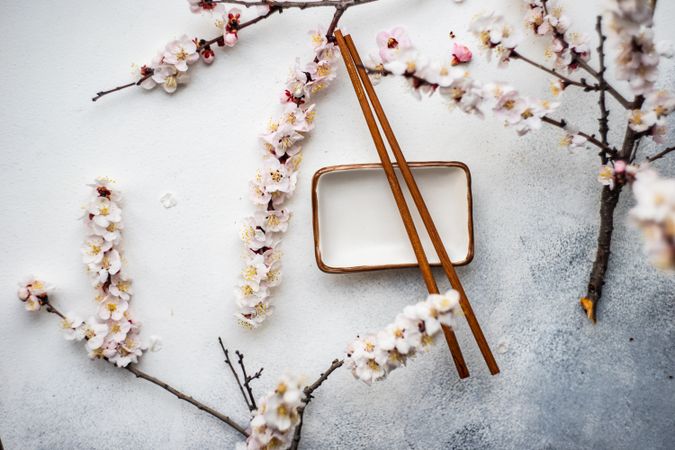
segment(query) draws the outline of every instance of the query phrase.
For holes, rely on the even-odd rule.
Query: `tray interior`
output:
[[[366,265],[371,268],[386,268],[371,266],[416,265],[416,260],[382,168],[358,168],[354,169],[330,171],[319,175],[316,187],[318,223],[318,242],[322,263],[330,268],[347,268]],[[466,171],[462,167],[450,166],[416,167],[411,163],[411,169],[452,261],[459,264],[470,261],[472,254],[470,188]],[[439,261],[397,167],[397,173],[426,252],[431,263],[438,265]]]

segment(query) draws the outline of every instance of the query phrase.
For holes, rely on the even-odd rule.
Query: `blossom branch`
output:
[[[646,158],[648,162],[653,162],[665,156],[669,153],[675,150],[675,146],[674,146],[667,148],[662,151],[655,154],[651,156]]]
[[[610,146],[597,139],[594,135],[583,132],[578,132],[576,133],[586,138],[587,140],[601,149],[605,152],[613,155],[617,153],[617,149]],[[556,120],[547,116],[542,117],[542,122],[555,126],[564,130],[566,130],[568,125],[566,119]]]
[[[227,416],[183,393],[167,383],[140,370],[132,363],[123,368],[140,378],[150,382],[158,386],[174,395],[179,399],[187,402],[199,409],[207,413],[220,420],[244,436],[248,436],[246,430]],[[48,297],[46,296],[40,298],[40,302],[45,308],[47,312],[54,314],[64,320],[66,320],[66,316],[50,303]]]
[[[237,0],[214,0],[210,3],[219,3],[240,5],[245,7],[264,6],[268,6],[272,8],[276,7],[281,9],[294,8],[302,9],[318,7],[324,7],[347,8],[351,6],[373,2],[378,0],[331,0],[309,1],[285,1],[263,0],[259,1]]]
[[[510,58],[521,60],[547,73],[556,77],[562,81],[564,85],[573,85],[584,89],[584,91],[595,91],[600,90],[599,84],[591,85],[583,78],[578,81],[565,76],[554,69],[549,68],[526,57],[515,50],[510,54]]]
[[[107,90],[97,92],[95,96],[92,99],[94,102],[106,95],[134,86],[140,86],[145,81],[151,78],[154,72],[151,68],[149,73],[139,78],[136,82],[132,82]],[[237,32],[257,23],[271,16],[276,13],[281,12],[282,8],[274,6],[268,12],[248,21],[242,23],[238,25]],[[199,53],[207,47],[219,43],[223,38],[222,34],[209,40],[201,39],[196,51]]]
[[[344,360],[334,359],[327,370],[321,374],[319,378],[312,384],[304,388],[303,392],[304,396],[303,403],[298,409],[298,413],[300,420],[295,430],[290,450],[297,450],[301,437],[303,421],[303,417],[305,409],[313,397],[314,391],[320,387],[335,370],[339,368],[344,364]]]

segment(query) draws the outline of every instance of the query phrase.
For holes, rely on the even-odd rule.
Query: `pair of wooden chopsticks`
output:
[[[335,30],[335,37],[365,118],[409,238],[429,293],[438,293],[439,291],[402,190],[367,99],[366,93],[389,143],[404,179],[451,285],[459,293],[461,307],[476,341],[492,375],[499,373],[499,369],[466,295],[427,207],[377,96],[370,79],[350,36],[343,36],[340,30]],[[443,331],[460,378],[468,377],[469,373],[456,337],[452,328],[443,326]]]

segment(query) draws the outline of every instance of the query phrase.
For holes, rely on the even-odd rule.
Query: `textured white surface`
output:
[[[373,169],[340,170],[321,174],[317,184],[317,201],[320,249],[322,262],[329,267],[338,268],[361,266],[371,266],[415,264],[416,259],[388,183],[380,167]],[[452,262],[466,261],[469,256],[470,231],[467,171],[460,167],[413,167],[412,171]],[[404,193],[430,264],[440,264],[437,256],[408,190],[404,189]],[[401,186],[406,186],[399,169],[395,169]]]
[[[78,256],[83,226],[77,221],[90,179],[101,174],[116,178],[125,196],[127,258],[137,291],[133,307],[148,333],[164,337],[163,351],[145,357],[140,367],[243,422],[248,414],[223,363],[216,337],[245,352],[251,367],[266,367],[256,391],[262,394],[287,367],[316,377],[355,334],[386,325],[403,306],[423,297],[423,283],[414,269],[342,276],[322,274],[314,265],[308,180],[317,168],[333,164],[375,161],[374,152],[345,71],[318,103],[317,129],[305,144],[306,155],[293,208],[296,213],[285,243],[285,284],[276,291],[277,313],[264,328],[252,334],[235,326],[230,290],[239,268],[238,220],[249,211],[245,185],[259,163],[257,135],[278,110],[277,97],[288,67],[296,57],[309,58],[306,29],[330,22],[331,10],[290,11],[242,32],[239,46],[218,55],[212,67],[196,69],[191,85],[171,97],[159,92],[126,91],[92,104],[92,93],[125,81],[130,63],[148,61],[166,41],[185,32],[211,36],[210,19],[191,15],[184,0],[78,2],[3,2],[1,8],[0,137],[0,288],[0,436],[6,448],[231,448],[240,437],[219,422],[156,387],[104,364],[89,361],[81,347],[63,341],[53,316],[27,314],[15,297],[15,281],[32,272],[59,286],[53,300],[64,310],[93,311],[92,294]],[[308,409],[303,448],[668,448],[675,439],[675,355],[673,280],[653,271],[640,255],[638,235],[623,219],[632,199],[622,197],[608,282],[597,327],[581,317],[577,303],[591,264],[597,221],[596,150],[570,155],[558,147],[559,133],[548,129],[522,139],[489,118],[483,121],[447,110],[439,99],[417,102],[393,79],[377,89],[409,160],[463,160],[473,171],[477,258],[459,271],[490,343],[508,342],[507,352],[497,355],[503,373],[490,377],[464,323],[457,331],[473,377],[459,382],[443,344],[382,383],[369,387],[356,383],[344,369],[333,375]],[[371,46],[377,30],[405,23],[417,45],[435,57],[448,56],[450,30],[475,47],[465,30],[469,18],[479,10],[498,6],[520,24],[521,1],[466,1],[462,6],[445,0],[385,0],[348,11],[342,20],[363,52]],[[480,78],[509,80],[531,95],[546,96],[547,78],[518,62],[503,72],[478,57],[471,70]],[[560,113],[586,130],[596,128],[595,99],[570,91]],[[675,39],[673,2],[659,1],[658,39]],[[594,20],[591,2],[570,2],[576,28],[591,31]],[[157,200],[169,190],[180,200],[175,208],[164,209]],[[527,53],[541,60],[542,42],[527,44]],[[673,86],[673,62],[666,61],[664,85]],[[674,175],[672,160],[662,162],[663,171]],[[623,112],[614,112],[612,124],[623,122]],[[624,131],[615,125],[611,137],[618,140]]]

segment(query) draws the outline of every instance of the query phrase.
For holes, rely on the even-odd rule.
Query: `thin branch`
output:
[[[238,357],[238,362],[241,368],[244,379],[244,387],[245,387],[249,397],[251,406],[252,407],[251,411],[257,409],[257,407],[251,385],[251,381],[255,379],[260,377],[262,373],[262,368],[252,376],[248,376],[244,363],[243,364],[244,355],[238,351],[235,351],[235,353]]]
[[[313,397],[313,392],[320,387],[327,378],[337,369],[343,365],[344,360],[334,359],[327,370],[321,374],[319,378],[313,383],[305,388],[303,391],[305,398],[303,399],[304,405],[298,407],[298,412],[300,421],[296,428],[290,449],[291,450],[297,450],[301,437],[303,421],[303,417],[305,409]]]
[[[580,132],[576,133],[584,137],[591,143],[602,149],[605,152],[609,154],[614,155],[617,153],[617,149],[611,147],[605,144],[599,140],[593,135],[583,132],[578,131]],[[557,120],[551,118],[547,116],[542,117],[543,122],[557,127],[562,129],[567,130],[567,122],[565,119]]]
[[[333,36],[336,29],[339,21],[342,16],[348,7],[338,6],[336,9],[330,24],[328,28],[326,33],[326,37],[329,42],[333,42],[335,38]]]
[[[226,415],[222,414],[174,388],[168,384],[158,379],[143,372],[135,366],[137,364],[131,364],[125,367],[126,370],[132,373],[138,378],[144,379],[162,388],[175,395],[176,397],[189,403],[201,410],[219,419],[237,431],[244,436],[248,438],[248,434],[245,429]]]
[[[262,6],[277,7],[285,9],[290,8],[295,8],[302,9],[320,7],[333,7],[337,8],[342,7],[347,8],[351,6],[374,2],[375,0],[331,0],[309,1],[284,1],[264,0],[260,1],[238,0],[214,0],[210,3],[219,3],[240,5],[245,7]]]
[[[219,336],[218,340],[224,354],[225,358],[225,362],[229,367],[237,383],[241,393],[245,401],[247,407],[251,412],[257,408],[251,404],[242,384],[238,375],[231,361],[229,356],[229,352],[224,346],[222,339]]]
[[[647,158],[646,157],[647,161],[652,162],[657,160],[665,156],[669,153],[675,150],[675,146],[673,146],[665,149]]]
[[[92,99],[94,102],[106,95],[134,86],[139,86],[153,75],[152,71],[151,73],[142,77],[137,81],[128,83],[109,90],[97,92],[95,96]],[[272,7],[267,13],[245,22],[241,23],[238,28],[238,31],[244,29],[261,21],[282,10],[282,8],[276,7]],[[197,47],[196,52],[198,53],[206,47],[212,45],[216,44],[224,38],[220,35],[208,40],[201,40],[200,43]]]
[[[138,378],[144,379],[162,388],[176,396],[176,397],[189,403],[201,410],[209,414],[225,423],[244,436],[248,437],[246,430],[227,416],[181,392],[167,383],[142,371],[136,367],[136,364],[131,364],[123,368],[132,373]],[[47,312],[54,314],[65,320],[66,316],[57,309],[46,298],[44,305]]]
[[[510,57],[514,59],[519,59],[541,70],[562,80],[565,85],[570,85],[579,87],[584,89],[584,91],[595,91],[600,90],[600,86],[597,84],[593,85],[588,83],[584,78],[581,78],[579,82],[563,75],[554,69],[549,68],[528,58],[516,51],[512,51]]]
[[[608,122],[609,110],[607,110],[605,94],[607,89],[607,83],[605,79],[605,75],[606,69],[605,60],[604,45],[606,38],[602,31],[602,16],[598,15],[596,19],[596,29],[599,39],[599,43],[597,49],[600,64],[599,79],[600,93],[598,102],[601,114],[600,118],[598,119],[599,127],[599,132],[601,137],[601,141],[604,145],[608,145],[608,135],[609,129]],[[608,159],[606,152],[602,151],[600,154],[603,164],[606,164]]]
[[[630,101],[622,95],[610,84],[606,82],[606,88],[607,92],[615,98],[625,109],[630,110],[636,108],[636,100]],[[600,76],[599,72],[594,69],[585,61],[580,58],[575,56],[575,62],[586,71],[600,82]]]

